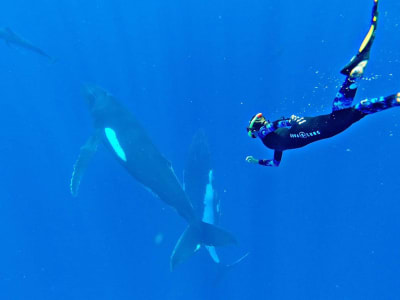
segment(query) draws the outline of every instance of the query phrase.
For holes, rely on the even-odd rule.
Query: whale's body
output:
[[[29,50],[47,58],[53,61],[54,61],[54,59],[44,51],[23,38],[19,36],[9,28],[7,27],[5,28],[0,28],[0,39],[2,39],[9,45],[13,45]]]
[[[186,194],[178,180],[169,162],[161,153],[152,142],[144,129],[129,111],[109,93],[97,87],[86,87],[86,95],[94,123],[95,132],[85,145],[81,149],[80,156],[74,168],[74,172],[71,181],[71,193],[76,195],[84,171],[91,157],[97,149],[99,143],[103,142],[122,166],[138,181],[155,194],[163,201],[172,207],[188,222],[189,226],[178,241],[171,258],[171,268],[187,258],[197,251],[201,245],[208,245],[219,246],[235,242],[234,238],[228,233],[212,225],[203,222],[196,214]]]

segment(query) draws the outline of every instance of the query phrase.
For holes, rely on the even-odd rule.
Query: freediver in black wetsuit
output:
[[[247,128],[248,135],[253,138],[259,137],[265,146],[271,149],[275,150],[273,159],[269,160],[258,160],[251,156],[246,157],[246,162],[275,167],[279,166],[282,156],[284,150],[299,148],[316,141],[334,136],[343,131],[367,115],[375,113],[396,106],[400,106],[400,93],[384,97],[363,100],[356,105],[352,105],[358,87],[357,82],[362,76],[365,68],[368,62],[370,50],[375,37],[378,15],[378,0],[374,0],[374,4],[372,12],[372,18],[370,28],[360,47],[359,51],[341,71],[347,77],[333,102],[332,112],[330,114],[313,117],[298,117],[293,115],[289,118],[283,118],[273,122],[267,121],[261,113],[257,114],[251,119]]]

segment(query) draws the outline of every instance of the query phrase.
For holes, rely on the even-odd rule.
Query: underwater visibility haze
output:
[[[252,116],[260,112],[270,121],[293,115],[307,117],[331,113],[333,100],[345,78],[340,72],[359,48],[370,26],[371,10],[374,0],[289,1],[129,1],[125,0],[49,1],[14,0],[0,3],[0,149],[0,230],[3,240],[0,249],[0,299],[97,299],[398,299],[400,295],[400,158],[400,108],[396,107],[365,117],[339,135],[299,149],[286,151],[278,169],[246,163],[246,157],[272,158],[274,152],[248,136],[246,129]],[[400,93],[400,1],[379,0],[379,21],[367,68],[359,84],[355,101]],[[85,91],[88,86],[99,87],[117,99],[131,116],[136,129],[115,127],[123,118],[115,116],[112,126],[103,116],[94,123]],[[182,255],[174,269],[170,270],[171,253]],[[81,178],[74,164],[82,156],[84,174]],[[103,144],[97,143],[95,130],[100,122]],[[75,198],[70,191],[71,173],[78,181],[72,181]],[[180,238],[189,222],[192,232]]]

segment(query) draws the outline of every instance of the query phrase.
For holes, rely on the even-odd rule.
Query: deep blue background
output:
[[[285,154],[280,168],[272,169],[246,164],[245,157],[271,158],[272,154],[260,142],[248,139],[245,128],[250,117],[260,111],[272,119],[293,114],[310,116],[329,112],[333,98],[344,78],[338,71],[357,50],[369,26],[372,0],[288,1],[235,0],[173,1],[16,0],[0,2],[0,22],[59,59],[55,65],[35,54],[0,43],[0,183],[0,299],[400,299],[400,159],[400,109],[392,109],[366,118],[339,136]],[[228,263],[248,251],[249,257],[216,282],[218,270],[203,250],[171,274],[169,270],[169,257],[176,241],[186,225],[174,211],[148,193],[118,165],[107,151],[100,149],[83,180],[79,197],[69,195],[69,179],[80,148],[92,132],[91,120],[80,90],[83,83],[95,83],[105,88],[126,104],[146,128],[158,147],[173,164],[177,174],[181,177],[188,148],[197,129],[203,127],[209,138],[214,160],[217,188],[221,196],[223,213],[220,225],[234,233],[241,245],[220,250],[221,257]],[[380,4],[380,22],[370,62],[356,100],[400,92],[400,1],[382,0]],[[160,233],[164,238],[159,246],[154,239]]]

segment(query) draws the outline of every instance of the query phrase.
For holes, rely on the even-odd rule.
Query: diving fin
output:
[[[362,71],[368,61],[372,45],[375,38],[375,34],[377,26],[378,16],[378,0],[374,0],[374,5],[372,11],[372,16],[370,28],[361,45],[357,53],[350,61],[341,71],[341,74],[349,76],[349,75],[353,75],[352,72],[360,63],[365,62],[361,65]]]
[[[87,168],[88,165],[91,159],[97,150],[98,146],[100,142],[100,134],[96,133],[92,135],[82,147],[81,147],[79,156],[77,160],[74,165],[70,185],[70,189],[71,193],[74,197],[77,196],[78,191],[82,177]]]
[[[200,221],[194,224],[190,224],[186,229],[178,241],[174,249],[170,259],[170,265],[171,271],[179,264],[186,260],[190,257],[201,248],[202,245],[215,246],[223,246],[237,243],[236,239],[229,233],[213,225]]]

